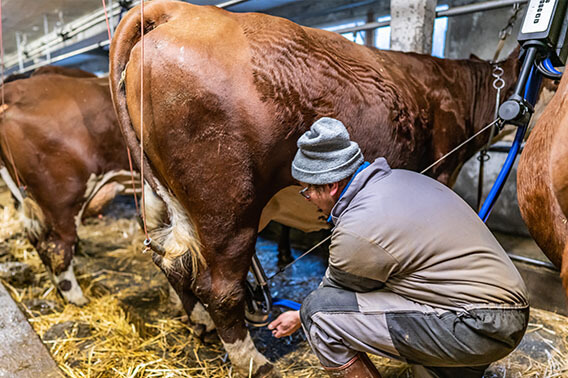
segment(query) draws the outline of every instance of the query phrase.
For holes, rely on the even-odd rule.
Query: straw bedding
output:
[[[0,197],[0,203],[4,205],[0,212],[0,262],[20,262],[28,265],[33,274],[23,282],[14,278],[2,280],[14,299],[20,306],[64,373],[70,377],[227,377],[235,376],[220,342],[204,343],[193,334],[182,313],[169,303],[167,281],[154,266],[149,256],[141,253],[143,239],[135,220],[120,218],[133,212],[126,207],[119,208],[118,213],[90,220],[79,231],[80,242],[75,267],[79,281],[90,301],[88,305],[81,307],[65,304],[54,289],[36,252],[25,239],[8,196],[4,192]],[[557,377],[568,376],[568,323],[565,317],[539,310],[532,310],[529,328],[523,341],[514,353],[492,365],[486,377]],[[273,339],[267,329],[254,329],[251,334],[260,351],[268,356],[287,377],[321,377],[325,376],[301,333],[282,340]],[[384,377],[411,377],[410,368],[405,364],[380,358],[373,358]],[[320,278],[315,276],[310,278],[281,278],[305,286],[306,293],[312,289]],[[262,253],[272,260],[276,260],[276,245],[262,240]],[[287,295],[284,288],[278,295]]]

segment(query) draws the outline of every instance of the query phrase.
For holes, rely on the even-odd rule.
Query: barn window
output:
[[[375,47],[385,50],[390,50],[390,40],[391,26],[385,26],[375,29]],[[384,16],[377,19],[378,22],[383,22],[390,21],[391,17],[389,16]]]
[[[444,57],[445,49],[446,35],[448,24],[448,17],[439,17],[435,19],[434,24],[433,34],[432,49],[431,55],[442,58]],[[441,11],[446,10],[450,7],[447,5],[440,5],[436,7],[436,11]]]

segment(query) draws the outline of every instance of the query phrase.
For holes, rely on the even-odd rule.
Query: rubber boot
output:
[[[366,353],[359,353],[345,364],[339,367],[331,368],[324,367],[330,378],[341,378],[345,377],[350,378],[381,378],[381,376],[376,368],[369,358]]]

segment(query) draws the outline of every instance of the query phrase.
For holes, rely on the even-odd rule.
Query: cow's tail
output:
[[[127,106],[126,87],[124,83],[126,71],[132,49],[140,42],[140,5],[129,11],[120,23],[112,40],[109,57],[110,61],[110,67],[109,78],[113,103],[123,136],[135,162],[139,166],[144,165],[144,179],[150,186],[155,194],[166,204],[169,221],[169,225],[152,233],[156,242],[162,246],[165,252],[161,260],[162,267],[166,269],[173,268],[175,260],[190,253],[192,274],[195,277],[200,267],[205,267],[206,263],[201,251],[198,235],[195,226],[179,202],[159,181],[153,171],[146,156],[140,162],[140,147],[138,138],[133,128]],[[148,33],[171,18],[179,4],[175,2],[158,0],[144,5],[144,34]],[[149,223],[154,223],[153,205],[147,206]],[[187,266],[185,258],[180,266]],[[151,202],[152,196],[148,195],[147,199]]]

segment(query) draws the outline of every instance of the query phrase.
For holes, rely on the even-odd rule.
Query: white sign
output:
[[[555,5],[558,0],[531,0],[529,4],[527,12],[521,31],[523,34],[538,33],[546,31],[549,25]]]

